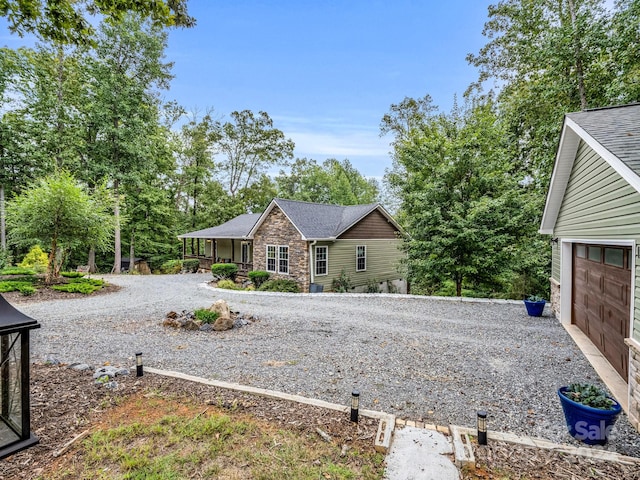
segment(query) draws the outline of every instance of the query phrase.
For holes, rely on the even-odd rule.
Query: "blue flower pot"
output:
[[[610,432],[614,425],[621,410],[620,404],[612,398],[608,397],[614,402],[613,409],[609,410],[593,408],[574,401],[564,395],[563,392],[567,390],[567,387],[561,387],[558,392],[564,413],[569,433],[575,438],[589,445],[605,445],[608,439]]]
[[[538,301],[534,301],[524,300],[528,315],[538,317],[542,316],[546,302],[545,300]]]

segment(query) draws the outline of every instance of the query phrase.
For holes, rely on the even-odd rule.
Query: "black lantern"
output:
[[[0,295],[0,459],[4,458],[37,443],[39,439],[30,432],[30,370],[30,361],[29,330],[41,327],[38,322],[17,310]]]

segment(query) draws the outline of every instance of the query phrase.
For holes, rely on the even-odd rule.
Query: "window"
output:
[[[624,250],[621,248],[614,248],[604,247],[604,260],[605,264],[614,266],[619,267],[624,267]]]
[[[315,275],[327,275],[328,271],[328,246],[315,246]]]
[[[597,246],[588,246],[587,250],[588,252],[588,259],[595,262],[601,262],[601,247]]]
[[[366,246],[357,246],[356,249],[356,271],[365,271],[366,269]]]
[[[269,272],[276,272],[276,246],[271,245],[267,245],[267,253],[266,270]]]
[[[278,273],[287,274],[289,273],[289,246],[279,246],[278,263]]]

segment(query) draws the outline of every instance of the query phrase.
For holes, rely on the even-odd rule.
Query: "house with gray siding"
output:
[[[232,262],[238,264],[241,274],[253,270],[263,270],[269,272],[272,278],[283,278],[296,280],[302,291],[330,291],[333,280],[341,275],[343,269],[350,280],[354,291],[362,291],[374,285],[381,291],[406,292],[406,282],[399,272],[400,263],[404,257],[401,247],[400,228],[390,214],[379,204],[344,206],[295,201],[275,198],[263,213],[241,215],[221,225],[207,229],[188,233],[179,236],[183,241],[183,258],[199,258],[201,268],[210,268],[212,263]]]
[[[576,328],[595,346],[617,374],[626,398],[619,399],[635,428],[640,430],[640,281],[640,160],[640,103],[566,114],[540,230],[551,236],[552,250],[551,295],[552,310],[569,331]]]

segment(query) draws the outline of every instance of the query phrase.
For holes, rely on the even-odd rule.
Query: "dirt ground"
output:
[[[92,377],[93,371],[77,371],[64,366],[33,364],[31,368],[31,429],[40,439],[40,444],[0,461],[0,479],[22,479],[47,478],[47,472],[61,462],[63,456],[73,456],[75,444],[61,455],[65,446],[77,436],[98,426],[116,405],[122,405],[123,398],[134,395],[161,395],[170,398],[186,398],[200,404],[231,411],[249,414],[283,429],[318,436],[317,427],[327,434],[339,445],[345,445],[363,452],[374,452],[374,439],[378,426],[378,421],[361,416],[357,425],[350,422],[348,414],[280,400],[274,400],[147,373],[142,377],[136,377],[134,370],[131,375],[115,377],[119,387],[113,390],[95,384]]]

